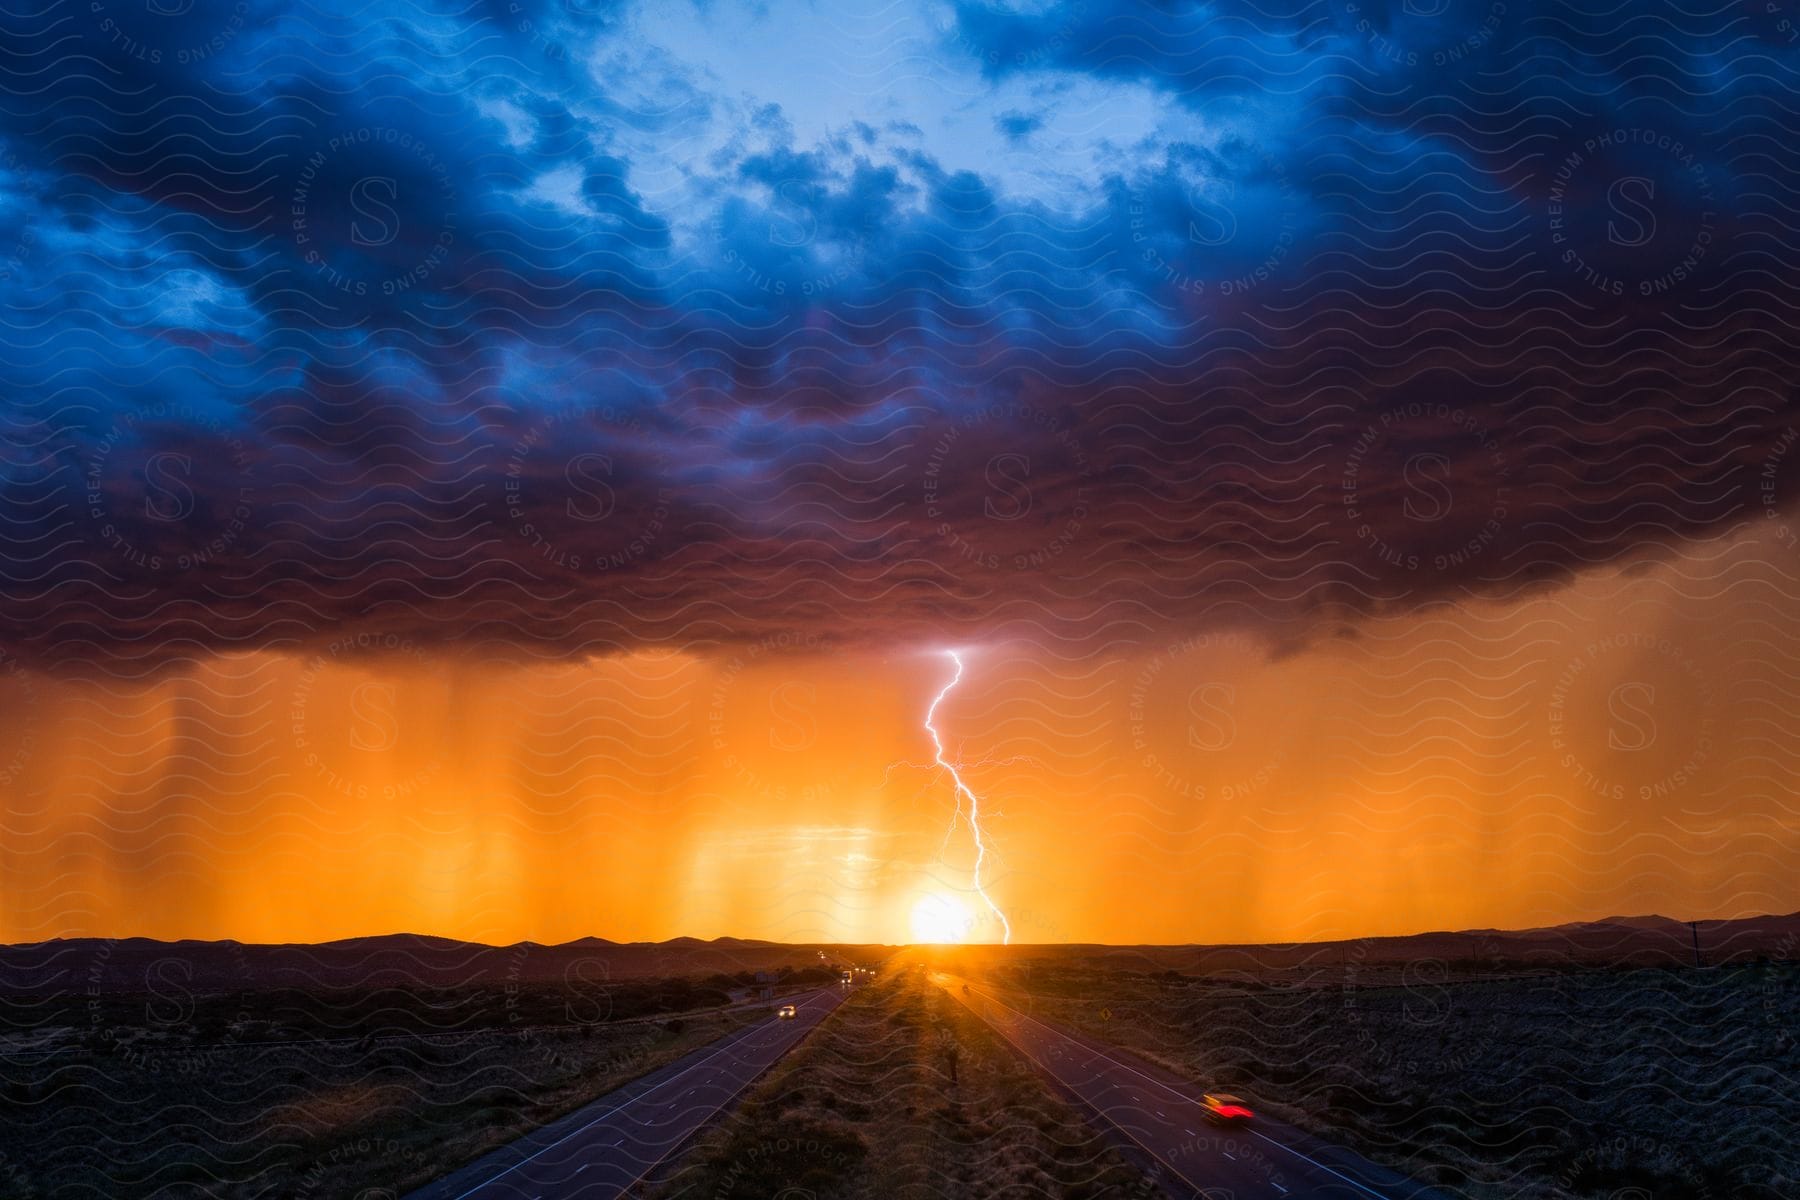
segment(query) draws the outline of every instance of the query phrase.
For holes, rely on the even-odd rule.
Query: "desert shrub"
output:
[[[784,1122],[778,1112],[764,1112],[740,1132],[724,1155],[722,1188],[708,1193],[724,1200],[766,1200],[788,1188],[798,1188],[827,1193],[850,1177],[868,1155],[861,1138],[839,1126],[801,1117]]]

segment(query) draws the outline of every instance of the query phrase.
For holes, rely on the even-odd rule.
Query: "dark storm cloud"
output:
[[[725,142],[693,139],[689,125],[731,101],[701,71],[586,52],[629,21],[626,9],[574,4],[427,15],[203,3],[176,14],[81,4],[6,16],[4,293],[6,643],[29,657],[131,672],[206,648],[303,645],[361,630],[431,644],[505,643],[543,654],[736,641],[803,627],[829,641],[1025,636],[1110,643],[1207,621],[1323,628],[1444,597],[1513,592],[1761,515],[1758,475],[1793,415],[1792,356],[1777,320],[1793,306],[1791,119],[1769,78],[1792,81],[1797,52],[1748,11],[1650,15],[1468,0],[1424,18],[1398,5],[1332,1],[1277,19],[1250,6],[961,8],[935,52],[994,86],[1136,88],[1189,116],[1174,130],[1116,139],[1079,194],[1033,194],[905,122],[831,121],[837,132],[809,143],[779,108],[759,105]],[[1054,112],[1010,101],[987,124],[1022,153],[1068,136]],[[644,144],[678,146],[679,167],[644,161]],[[1106,129],[1107,99],[1065,124]]]

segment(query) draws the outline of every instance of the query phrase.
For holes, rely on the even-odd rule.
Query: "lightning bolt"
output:
[[[979,799],[963,780],[956,765],[946,758],[944,745],[934,722],[938,707],[960,682],[963,674],[963,663],[957,651],[945,651],[955,665],[953,677],[936,696],[926,711],[924,723],[935,747],[935,762],[949,773],[954,783],[957,800],[957,813],[952,819],[953,830],[956,817],[961,815],[965,798],[968,805],[968,820],[976,851],[973,878],[974,888],[1003,927],[1003,944],[1010,944],[1010,925],[1004,913],[987,894],[982,885],[982,868],[986,853],[980,825]]]

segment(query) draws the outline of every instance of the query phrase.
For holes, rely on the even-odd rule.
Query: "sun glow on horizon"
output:
[[[967,905],[955,898],[941,893],[926,893],[919,896],[911,911],[910,924],[912,938],[915,943],[942,944],[956,944],[965,941],[974,923],[974,915]]]

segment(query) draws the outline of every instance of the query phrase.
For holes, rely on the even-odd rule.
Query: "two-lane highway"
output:
[[[1014,1009],[987,990],[955,976],[936,974],[933,978],[985,1020],[1043,1072],[1114,1129],[1160,1169],[1166,1186],[1208,1200],[1444,1200],[1441,1193],[1285,1124],[1260,1115],[1249,1125],[1218,1127],[1207,1121],[1200,1089],[1176,1075]]]
[[[847,996],[848,988],[834,987],[776,1003],[796,1003],[797,1016],[786,1019],[771,1017],[699,1049],[411,1194],[410,1200],[604,1200],[622,1195],[698,1131],[711,1117],[730,1106],[757,1079],[815,1027]]]

